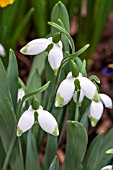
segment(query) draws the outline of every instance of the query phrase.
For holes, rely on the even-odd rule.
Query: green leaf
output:
[[[10,103],[8,99],[5,95],[1,89],[0,92],[0,134],[2,141],[2,142],[4,146],[5,151],[7,151],[9,147],[14,131],[14,130],[16,126],[16,122],[15,115],[13,109],[13,108]]]
[[[97,167],[98,161],[100,157],[101,146],[103,141],[103,134],[101,134],[99,135],[94,139],[89,148],[87,152],[87,154],[83,163],[84,170],[96,170],[99,168]]]
[[[113,127],[107,134],[107,136],[106,134],[103,140],[103,142],[101,146],[100,155],[98,162],[98,169],[96,170],[99,170],[106,165],[106,163],[110,161],[112,158],[112,154],[108,154],[110,155],[106,154],[106,151],[111,148],[113,148],[113,143],[111,139],[113,139]]]
[[[60,1],[54,6],[54,7],[51,14],[51,21],[56,23],[59,24],[58,21],[59,18],[63,23],[64,27],[66,30],[67,31],[69,32],[69,18],[68,13],[64,4]],[[51,28],[51,32],[54,33],[58,32],[57,31],[55,28]]]
[[[35,139],[31,131],[31,129],[28,133],[27,139],[27,143],[26,158],[26,170],[40,170],[40,168],[38,160],[39,160],[38,157],[38,153]]]
[[[25,27],[29,21],[32,14],[34,10],[34,8],[31,8],[29,11],[24,17],[21,21],[14,33],[13,36],[12,40],[13,44],[12,47],[14,47],[18,39]]]
[[[10,164],[11,170],[26,170],[24,168],[24,164],[23,159],[22,150],[20,142],[20,140],[19,138],[16,142],[15,146],[14,146],[12,154],[10,160]]]
[[[32,0],[31,3],[31,4],[34,8],[35,10],[33,14],[35,26],[36,28],[36,30],[38,37],[44,37],[47,33],[48,29],[47,24],[46,25],[48,19],[47,17],[49,12],[48,11],[47,4],[46,0]]]
[[[91,75],[89,78],[90,80],[95,81],[95,82],[100,84],[100,79],[95,75]]]
[[[90,169],[94,170],[96,170],[94,169],[99,170],[107,164],[112,158],[112,154],[106,154],[106,151],[111,148],[113,148],[113,143],[111,139],[113,138],[113,127],[104,138],[102,133],[101,135],[100,133],[100,135],[96,137],[92,143],[89,148],[85,159],[83,164],[84,166],[84,170],[90,170]]]
[[[52,162],[49,168],[49,170],[58,170],[59,164],[57,156],[56,155]]]
[[[65,159],[62,170],[79,170],[84,157],[84,155],[86,151],[88,139],[86,130],[85,129],[79,122],[73,121],[68,121],[67,124],[67,141],[66,150]]]
[[[32,73],[33,75],[34,71],[34,70],[38,69],[39,75],[41,76],[44,70],[45,64],[45,58],[47,57],[47,53],[43,52],[39,54],[34,57],[32,65],[30,72],[30,76],[29,74],[30,77]]]
[[[35,72],[31,74],[32,75],[28,77],[27,84],[27,93],[28,93],[32,92],[42,86],[40,85],[42,84],[41,81],[41,77],[40,77],[37,69],[33,71]],[[40,103],[41,99],[41,94],[40,93],[36,95],[37,98]]]
[[[3,162],[5,158],[5,153],[2,142],[2,141],[0,137],[0,156],[1,154],[0,159],[0,170],[2,170]]]
[[[7,83],[7,81],[5,69],[2,63],[1,58],[0,61],[0,88],[7,97],[11,103],[11,99],[9,89]]]
[[[10,49],[9,59],[9,63],[7,71],[7,79],[11,95],[14,109],[16,111],[17,102],[18,88],[18,67],[16,57],[13,51],[11,50]]]
[[[57,137],[51,136],[53,135],[48,135],[48,138],[46,148],[44,159],[43,166],[43,170],[48,170],[49,167],[55,155],[57,147]]]

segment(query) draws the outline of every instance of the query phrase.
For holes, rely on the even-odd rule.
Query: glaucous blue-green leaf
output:
[[[58,19],[59,19],[63,22],[64,28],[67,29],[65,30],[69,32],[69,18],[67,10],[64,4],[60,1],[54,6],[54,7],[51,14],[51,21],[57,23],[58,25]],[[58,31],[56,30],[55,32],[55,28],[51,28],[52,33],[54,33]]]
[[[16,126],[16,120],[15,115],[13,109],[13,108],[7,97],[0,88],[0,134],[4,148],[7,153],[7,149],[8,150],[13,134]]]
[[[65,159],[62,170],[80,170],[81,164],[83,160],[85,152],[86,152],[87,145],[88,139],[86,130],[83,126],[83,125],[78,122],[74,121],[68,121],[67,124],[67,143],[66,148]]]
[[[5,158],[5,153],[2,142],[1,137],[0,139],[0,170],[2,170],[3,163]]]
[[[57,137],[50,135],[48,135],[47,143],[46,148],[44,159],[43,166],[42,170],[43,169],[44,170],[48,170],[49,167],[54,157],[56,152],[58,142],[57,144]]]
[[[47,57],[47,53],[45,52],[43,52],[39,54],[34,57],[32,65],[29,76],[31,76],[34,72],[37,68],[40,76],[41,76],[44,70],[45,64],[45,58]]]
[[[113,143],[111,139],[113,138],[113,129],[111,129],[105,137],[101,133],[100,135],[96,137],[92,143],[89,148],[83,164],[84,170],[91,170],[89,169],[96,170],[94,169],[99,170],[107,164],[112,158],[112,154],[106,154],[106,151],[111,148],[113,147]],[[93,163],[93,167],[92,165]]]
[[[62,27],[64,27],[67,32],[69,32],[69,27],[70,29],[69,22],[69,18],[67,10],[64,4],[60,1],[54,6],[54,7],[51,14],[51,21],[56,23],[59,24],[60,24],[58,21],[59,18],[61,20],[63,24]],[[61,39],[63,43],[64,54],[65,53],[69,50],[69,47],[68,42],[65,36],[63,34],[61,38]],[[51,27],[51,31],[52,35],[58,32],[59,31],[55,28]]]
[[[0,58],[0,88],[9,100],[11,103],[11,98],[8,85],[7,80],[5,69],[1,60]]]
[[[36,144],[36,142],[35,138],[32,133],[31,130],[28,132],[27,140],[27,144],[26,155],[26,170],[40,170],[40,166],[38,160],[39,160],[38,157],[38,152]]]
[[[10,159],[10,162],[9,162],[11,170],[25,170],[24,167],[23,157],[22,153],[22,149],[20,141],[20,139],[18,139],[18,141],[17,139],[13,149]]]
[[[113,128],[112,128],[103,139],[103,142],[101,146],[100,155],[98,162],[98,169],[96,170],[99,170],[106,165],[107,161],[108,163],[112,158],[112,154],[108,154],[110,155],[106,154],[106,151],[111,148],[113,148],[113,140],[112,142],[113,136]]]
[[[39,76],[38,69],[36,69],[35,68],[34,73],[32,73],[32,74],[29,78],[28,76],[27,85],[27,93],[33,92],[35,90],[41,87],[41,77]],[[37,94],[36,96],[40,103],[41,97],[41,93]]]
[[[13,51],[11,50],[10,49],[9,58],[9,62],[7,70],[7,78],[8,84],[10,91],[13,104],[14,110],[16,111],[17,102],[18,88],[18,67],[16,57]]]
[[[58,170],[59,164],[57,156],[56,155],[52,162],[49,168],[49,170]]]
[[[103,134],[101,134],[97,136],[93,141],[90,146],[88,150],[85,158],[83,164],[84,170],[96,170],[99,168],[97,167],[100,156],[102,141],[103,143]]]

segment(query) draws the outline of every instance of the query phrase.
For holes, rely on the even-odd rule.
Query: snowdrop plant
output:
[[[0,170],[5,170],[8,168],[11,170],[58,170],[59,166],[57,155],[55,156],[63,135],[64,122],[66,122],[67,139],[65,157],[64,161],[61,168],[63,170],[92,170],[99,170],[103,168],[112,168],[112,166],[106,166],[111,159],[112,155],[106,155],[106,151],[113,147],[113,143],[111,139],[113,138],[113,128],[105,136],[101,132],[88,146],[88,127],[89,123],[88,118],[90,117],[91,124],[95,126],[102,114],[104,105],[108,108],[112,108],[112,102],[109,96],[101,93],[98,93],[99,89],[98,85],[99,81],[98,77],[93,75],[89,77],[87,75],[86,65],[85,61],[82,61],[79,56],[89,47],[89,43],[76,52],[75,50],[75,44],[69,33],[68,24],[69,26],[69,21],[68,14],[64,5],[60,2],[58,2],[53,9],[51,20],[48,24],[51,25],[51,29],[50,38],[42,38],[31,41],[19,51],[26,55],[35,55],[32,67],[26,83],[26,86],[19,77],[18,71],[18,67],[15,54],[12,50],[10,50],[8,67],[6,71],[1,59],[0,62],[0,136],[0,152],[2,156],[0,156]],[[41,149],[45,144],[43,159],[43,166],[39,160],[38,155],[42,155]],[[41,80],[43,74],[44,76],[43,81]]]

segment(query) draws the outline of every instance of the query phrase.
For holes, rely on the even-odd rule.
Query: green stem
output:
[[[16,130],[15,128],[13,135],[9,148],[7,153],[6,156],[2,169],[2,170],[6,170],[8,165],[11,154],[14,147],[14,146],[16,139]]]
[[[79,119],[79,103],[77,101],[75,109],[75,121],[78,121]]]
[[[24,92],[26,92],[26,87],[24,83],[23,82],[20,77],[18,77],[18,81],[21,87],[23,88]]]

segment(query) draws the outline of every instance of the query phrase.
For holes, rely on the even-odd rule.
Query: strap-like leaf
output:
[[[68,121],[67,124],[67,140],[66,151],[65,160],[63,166],[63,170],[80,170],[80,167],[83,160],[87,145],[88,140],[87,133],[84,127],[78,122],[72,121]]]
[[[49,170],[58,170],[58,168],[59,164],[58,159],[56,155],[52,162],[49,168]]]
[[[18,68],[15,54],[14,53],[11,49],[10,51],[9,58],[9,63],[7,71],[7,79],[11,95],[14,109],[16,111],[17,102],[18,88]]]

